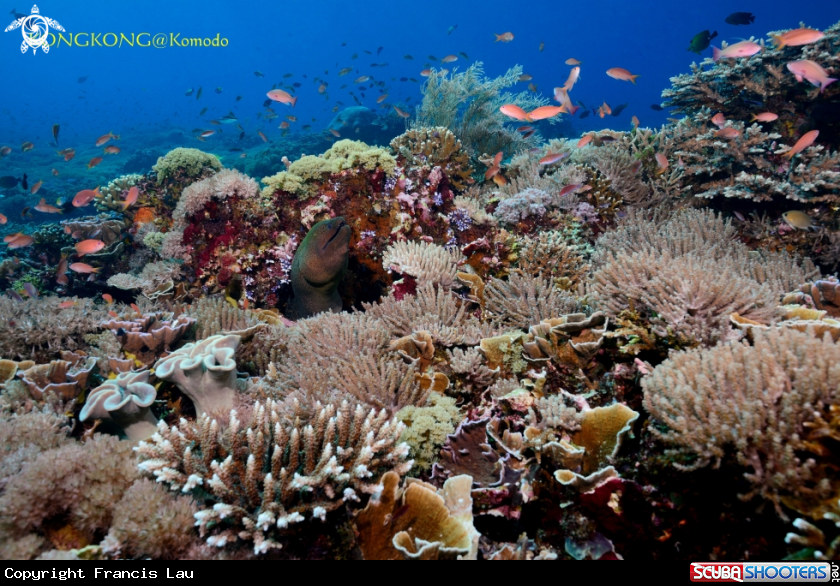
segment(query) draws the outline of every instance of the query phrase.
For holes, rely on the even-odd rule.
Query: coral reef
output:
[[[198,178],[210,171],[220,171],[222,166],[218,158],[213,155],[205,153],[197,149],[181,147],[174,149],[158,159],[156,164],[152,168],[157,177],[159,183],[168,182],[187,182]]]

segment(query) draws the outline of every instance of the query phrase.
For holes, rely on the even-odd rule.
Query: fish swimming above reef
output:
[[[511,41],[514,39],[514,35],[510,32],[506,32],[502,34],[496,34],[496,40],[493,42],[504,42],[506,43]]]
[[[704,30],[693,37],[687,50],[695,53],[699,55],[704,50],[708,49],[711,40],[718,35],[717,30],[712,33],[708,30]]]
[[[294,295],[291,306],[292,319],[300,319],[312,316],[325,311],[340,312],[342,308],[342,301],[337,288],[347,269],[348,264],[349,244],[352,231],[341,216],[319,222],[311,228],[299,246],[294,256],[290,277]]]
[[[821,94],[827,86],[837,81],[837,78],[829,78],[826,70],[816,62],[809,60],[792,61],[787,64],[787,69],[794,74],[798,82],[806,80],[815,86],[820,88]]]
[[[761,51],[761,46],[752,41],[746,40],[728,46],[722,49],[713,46],[713,61],[717,62],[719,60],[723,58],[731,58],[748,57],[756,54]]]
[[[725,22],[731,25],[748,25],[753,23],[755,19],[755,15],[749,12],[736,12],[729,15],[725,20]]]

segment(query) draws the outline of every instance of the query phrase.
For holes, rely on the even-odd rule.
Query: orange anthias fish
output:
[[[133,303],[131,303],[130,306],[138,315],[142,315],[142,313],[137,305]]]
[[[78,256],[82,256],[95,253],[101,250],[105,247],[105,243],[100,240],[89,239],[76,243],[74,246]]]
[[[258,134],[264,142],[268,142],[268,140],[266,136],[260,131],[258,131]]]
[[[109,133],[98,138],[95,143],[95,147],[100,147],[112,139],[120,139],[119,135],[114,135],[111,131]]]
[[[539,164],[542,165],[549,165],[558,162],[567,157],[570,153],[555,153],[553,154],[549,154],[540,159]]]
[[[411,116],[411,114],[402,110],[394,105],[394,109],[398,115],[402,118],[407,118]]]
[[[441,59],[442,64],[443,63],[448,63],[453,62],[458,60],[458,56],[456,55],[448,55]]]
[[[37,193],[37,192],[40,188],[42,186],[43,182],[44,181],[40,180],[33,185],[32,184],[31,190],[30,190],[33,195]]]
[[[83,263],[73,263],[69,265],[69,269],[80,274],[99,273],[102,268],[95,268],[87,264]]]
[[[566,111],[565,107],[561,106],[560,107],[550,106],[542,106],[528,113],[528,117],[529,121],[534,121],[551,118]]]
[[[280,89],[275,89],[268,92],[267,93],[268,98],[274,101],[290,105],[294,107],[297,101],[298,97],[293,97],[285,91]]]
[[[287,129],[291,126],[290,125],[288,121],[282,121],[278,127],[278,128],[283,129]]]
[[[59,214],[63,213],[61,209],[51,205],[47,204],[45,199],[43,197],[38,204],[34,208],[34,209],[43,213],[59,213]]]
[[[638,127],[640,123],[639,119],[634,115],[631,119],[631,123],[634,129],[638,128]]]
[[[493,166],[497,167],[501,165],[500,164],[503,158],[503,151],[499,151],[494,157]]]
[[[326,84],[321,84],[318,89],[318,93],[321,94],[325,93],[325,92],[327,88]]]
[[[825,34],[817,30],[804,28],[800,28],[777,35],[770,35],[776,43],[776,48],[780,49],[787,46],[799,46],[813,43],[823,38]]]
[[[128,194],[126,198],[123,203],[123,209],[124,211],[131,207],[137,200],[139,196],[139,188],[136,186],[132,186],[129,190]]]
[[[8,219],[5,215],[1,214],[0,215],[0,225],[4,225],[7,224],[8,220]]]
[[[571,71],[569,76],[564,84],[563,88],[567,91],[571,91],[578,80],[580,75],[580,67],[573,67]]]
[[[432,71],[431,69],[425,69],[420,71],[420,75],[424,77],[427,77],[431,75]]]
[[[514,104],[507,104],[500,107],[500,111],[504,114],[508,116],[517,120],[530,122],[532,121],[529,117],[528,113],[526,112],[520,107]]]
[[[387,99],[388,98],[388,94],[384,94],[377,98],[376,103],[381,103]]]
[[[72,202],[73,207],[82,207],[87,205],[96,198],[100,197],[99,186],[93,190],[83,190],[77,193]]]
[[[67,278],[66,273],[68,269],[68,262],[66,256],[63,255],[60,260],[57,267],[56,272],[56,280],[58,284],[66,285],[69,283],[69,279]]]
[[[109,294],[105,293],[101,295],[103,296],[102,297],[106,302],[109,305],[113,304],[114,301],[112,296]]]
[[[573,191],[575,191],[583,187],[583,184],[571,184],[563,187],[560,191],[558,195],[561,196],[565,195]]]
[[[751,121],[768,122],[772,122],[778,119],[778,115],[774,113],[768,112],[757,114],[751,114]]]
[[[101,157],[95,157],[91,159],[87,166],[88,170],[96,166],[101,163],[104,159],[104,158],[100,156]]]
[[[506,185],[508,182],[504,176],[500,174],[495,174],[492,179],[495,184],[500,187]]]
[[[63,302],[59,303],[59,308],[62,309],[70,308],[71,307],[76,306],[78,302],[72,300],[68,300]]]
[[[576,146],[579,148],[583,147],[590,143],[593,139],[593,135],[592,134],[588,134],[581,138],[578,142]]]
[[[721,138],[728,139],[733,139],[738,137],[741,133],[736,129],[731,127],[727,127],[719,130],[715,133],[716,136]]]
[[[71,153],[67,153],[64,157],[64,161],[67,162],[71,160],[75,157],[75,152],[69,152]]]
[[[485,172],[485,180],[489,180],[493,178],[500,170],[500,167],[497,165],[495,165],[491,167]]]
[[[554,97],[555,101],[559,102],[564,109],[573,116],[580,108],[580,106],[575,106],[573,105],[566,89],[562,87],[554,88]]]
[[[569,58],[564,62],[568,65],[574,65],[572,66],[580,65],[582,62],[574,58]]]
[[[607,75],[617,80],[630,81],[635,85],[635,81],[640,75],[633,75],[627,70],[623,68],[611,68],[606,71]]]
[[[495,42],[506,42],[506,43],[511,41],[515,38],[513,34],[509,32],[504,32],[506,33],[500,34],[502,35],[496,34],[496,38]]]
[[[330,133],[334,135],[335,137],[339,137],[341,136],[339,132],[340,131],[338,131],[334,129],[329,129]]]
[[[118,147],[114,145],[110,145],[104,148],[104,153],[107,154],[117,154],[122,150]]]
[[[669,165],[668,159],[664,155],[660,153],[656,153],[655,158],[658,167],[657,174],[661,174],[665,172]]]
[[[819,130],[812,130],[803,135],[795,144],[791,150],[783,154],[782,156],[790,159],[794,156],[810,146],[814,143],[819,134]]]
[[[9,249],[14,249],[27,247],[34,243],[34,239],[32,236],[26,235],[22,233],[18,233],[12,236],[11,240],[6,240],[10,237],[8,236],[3,239],[7,242]]]
[[[31,142],[23,142],[21,148],[22,152],[26,152],[31,150],[34,148],[34,144]]]
[[[718,112],[711,118],[711,122],[720,128],[724,127],[726,123],[726,119],[723,113]]]
[[[216,133],[216,131],[214,130],[208,130],[201,133],[200,132],[200,137],[205,138],[210,136]]]

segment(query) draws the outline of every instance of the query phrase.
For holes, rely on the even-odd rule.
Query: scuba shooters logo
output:
[[[37,5],[34,5],[29,16],[24,15],[13,12],[17,19],[6,28],[4,32],[8,32],[21,28],[23,39],[21,46],[21,53],[25,54],[30,47],[33,49],[33,56],[40,47],[46,55],[49,51],[49,45],[48,41],[49,33],[49,27],[64,33],[65,29],[56,21],[40,15]]]

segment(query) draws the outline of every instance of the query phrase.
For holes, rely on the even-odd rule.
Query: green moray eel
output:
[[[340,312],[342,308],[342,300],[337,290],[339,284],[347,269],[351,229],[345,222],[343,217],[338,217],[316,223],[310,230],[296,251],[292,265],[291,280],[294,296],[289,314],[294,319],[303,319],[325,311]]]

